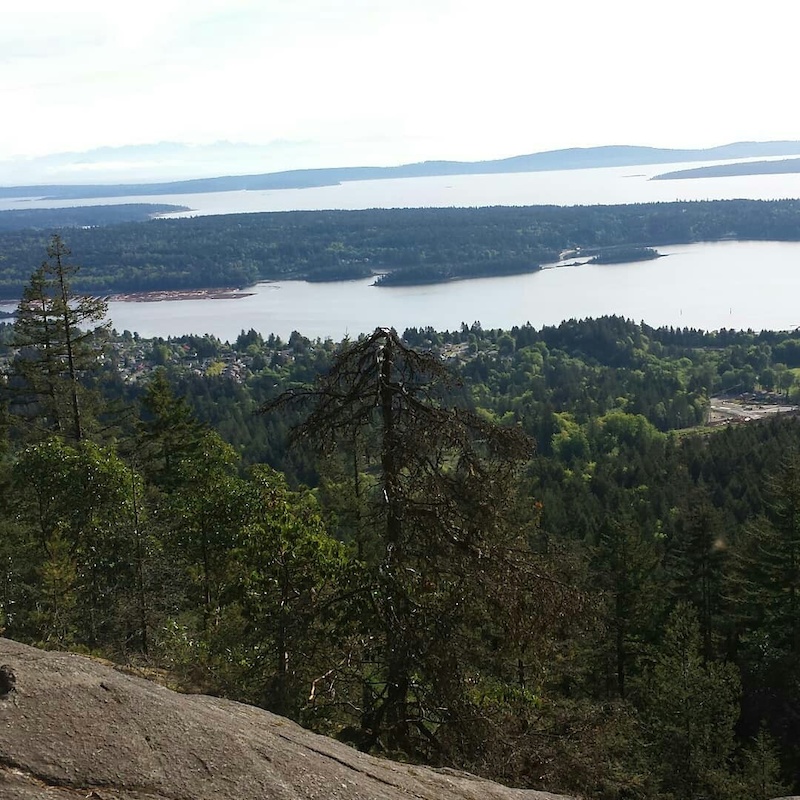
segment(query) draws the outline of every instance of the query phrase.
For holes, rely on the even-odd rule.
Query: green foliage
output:
[[[767,797],[796,790],[800,782],[796,575],[799,419],[787,416],[715,430],[700,427],[711,394],[752,374],[780,390],[797,334],[654,329],[615,318],[498,331],[465,324],[459,331],[408,330],[403,338],[388,330],[338,346],[293,333],[288,343],[244,331],[234,347],[208,336],[147,342],[123,333],[97,377],[107,403],[127,401],[132,412],[120,422],[119,443],[103,446],[42,430],[30,439],[0,420],[0,624],[15,638],[162,666],[173,684],[257,703],[368,750],[466,769],[516,784],[611,800]],[[274,399],[284,390],[318,401],[293,451],[286,447],[289,429],[303,419],[300,408]],[[237,380],[188,373],[207,363],[235,360],[245,366]],[[168,367],[155,372],[147,354],[156,351]],[[442,371],[439,354],[453,366],[452,380]],[[538,438],[536,455],[519,429]],[[251,413],[267,403],[270,416]]]
[[[307,697],[316,680],[331,670],[341,655],[331,641],[338,623],[336,602],[345,585],[349,556],[343,545],[329,535],[319,511],[308,497],[297,496],[288,491],[281,475],[261,467],[252,475],[253,511],[243,531],[236,553],[236,599],[242,624],[242,636],[235,646],[240,670],[234,679],[237,693],[247,687],[254,701],[278,713],[298,718],[302,710],[301,698]],[[326,698],[314,698],[318,703]]]
[[[160,214],[189,211],[189,207],[154,203],[122,203],[106,205],[4,210],[0,211],[0,231],[5,232],[27,230],[41,231],[62,230],[66,228],[82,228],[136,221],[147,221]],[[46,190],[43,186],[42,193]]]
[[[58,438],[50,438],[21,452],[13,471],[18,491],[18,513],[41,556],[41,607],[44,618],[40,623],[42,640],[60,643],[81,642],[92,648],[102,641],[120,645],[133,583],[131,565],[134,544],[132,534],[131,478],[128,468],[112,451],[87,442],[71,445]]]
[[[781,781],[781,770],[779,752],[774,739],[765,729],[761,728],[755,738],[746,745],[742,753],[742,784],[740,794],[741,800],[766,800],[787,795],[789,791],[788,786]]]
[[[12,367],[10,386],[13,391],[12,409],[37,428],[69,436],[79,442],[86,434],[88,425],[84,383],[80,380],[87,371],[96,368],[108,323],[103,323],[107,310],[107,303],[96,298],[78,295],[72,291],[71,281],[78,268],[66,262],[70,253],[58,235],[54,235],[47,249],[48,259],[32,275],[18,306],[14,329],[13,345],[19,350]]]
[[[793,241],[800,239],[800,208],[796,200],[770,201],[730,200],[601,206],[389,209],[241,214],[79,227],[70,230],[70,239],[82,255],[84,267],[77,290],[102,295],[110,292],[242,286],[269,279],[350,280],[388,269],[380,283],[416,283],[527,272],[537,269],[540,264],[557,260],[560,252],[577,248],[590,252],[649,246],[719,240],[735,232],[738,239]],[[7,258],[0,265],[0,297],[19,298],[28,273],[21,265],[33,263],[46,241],[38,230],[0,232],[0,248]]]
[[[203,612],[203,627],[206,634],[216,625],[229,587],[231,557],[249,514],[250,495],[247,484],[235,474],[236,459],[234,451],[213,432],[206,432],[199,443],[196,455],[190,459],[184,459],[174,468],[178,478],[177,484],[166,497],[163,504],[171,519],[171,544],[187,563],[190,579],[196,590],[195,601]]]
[[[141,400],[142,416],[138,427],[136,447],[137,462],[142,464],[150,480],[158,486],[167,487],[182,479],[180,469],[181,464],[198,456],[205,428],[196,420],[184,397],[176,396],[164,370],[156,369],[146,387]]]
[[[604,591],[605,645],[601,651],[606,664],[614,665],[603,670],[611,679],[620,698],[626,698],[629,670],[640,661],[654,609],[657,605],[657,573],[661,558],[660,542],[637,522],[633,509],[620,509],[614,518],[605,518],[600,526],[595,546],[591,552],[591,570],[598,587]]]
[[[657,259],[660,255],[656,249],[647,247],[613,247],[595,255],[590,259],[590,263],[601,264],[609,264],[626,263]]]
[[[654,649],[653,662],[641,687],[647,734],[654,753],[654,770],[661,780],[662,791],[676,798],[693,797],[728,798],[730,790],[730,763],[734,750],[734,729],[739,713],[738,703],[740,692],[738,672],[732,664],[703,662],[700,630],[696,614],[692,606],[680,603],[668,619],[662,644]]]

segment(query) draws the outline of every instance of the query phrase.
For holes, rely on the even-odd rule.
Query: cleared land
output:
[[[719,396],[711,397],[708,421],[708,425],[715,426],[728,424],[749,422],[764,419],[774,414],[797,413],[800,409],[797,405],[790,404],[783,398],[775,398],[771,396],[759,396],[748,395],[739,397]]]

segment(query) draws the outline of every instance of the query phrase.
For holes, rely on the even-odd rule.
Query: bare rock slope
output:
[[[156,684],[130,676],[88,658],[66,653],[46,652],[0,638],[0,796],[5,800],[73,800],[78,797],[106,800],[338,800],[569,800],[547,793],[509,789],[462,773],[399,764],[364,755],[341,743],[311,733],[285,719],[256,708],[206,696],[180,695]]]

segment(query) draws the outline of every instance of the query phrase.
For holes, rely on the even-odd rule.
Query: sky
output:
[[[254,145],[230,171],[267,171],[328,166],[391,165],[433,159],[482,160],[569,147],[620,144],[701,148],[741,140],[800,139],[800,106],[794,95],[796,27],[792,0],[763,0],[757,5],[717,0],[266,0],[120,0],[86,1],[3,0],[0,14],[0,185],[70,176],[78,183],[118,173],[137,180],[157,174],[215,174],[204,146],[221,142]],[[41,159],[47,155],[161,142],[185,143],[193,149],[173,155],[108,150],[98,159]]]

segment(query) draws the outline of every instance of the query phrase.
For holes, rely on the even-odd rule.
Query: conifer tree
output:
[[[413,739],[434,740],[429,720],[437,725],[450,717],[464,688],[463,665],[455,646],[470,614],[483,605],[476,599],[493,583],[488,571],[505,563],[501,550],[507,540],[504,519],[513,490],[515,470],[532,452],[532,442],[516,428],[500,428],[462,408],[449,407],[447,400],[453,377],[434,356],[408,348],[393,330],[380,329],[342,351],[328,374],[312,389],[291,392],[264,407],[266,411],[297,399],[313,400],[313,409],[297,434],[316,443],[322,454],[347,453],[357,479],[363,470],[370,478],[358,490],[368,498],[365,523],[377,541],[375,561],[366,565],[364,594],[369,600],[362,611],[372,619],[366,626],[372,633],[369,659],[376,670],[369,702],[365,698],[362,725],[371,729],[374,739],[383,734],[390,750],[414,751]],[[515,557],[524,558],[522,545]]]
[[[135,596],[135,544],[129,470],[112,449],[100,447],[91,442],[67,443],[60,437],[51,437],[27,448],[19,454],[14,469],[19,518],[39,552],[38,606],[41,612],[40,626],[42,639],[53,638],[63,644],[73,642],[94,646],[123,641],[127,636],[130,600]]]
[[[141,403],[143,413],[138,426],[135,448],[137,462],[141,463],[150,480],[163,489],[174,487],[180,480],[182,462],[196,457],[200,453],[202,439],[209,429],[196,419],[185,398],[176,394],[164,368],[157,368],[147,385]]]
[[[614,673],[617,693],[621,699],[626,697],[626,681],[632,661],[632,651],[637,643],[641,651],[642,632],[646,627],[645,620],[653,613],[654,577],[658,562],[659,555],[652,537],[642,530],[629,511],[618,510],[615,516],[604,520],[598,533],[598,541],[593,549],[594,563],[594,581],[607,595],[606,625],[613,640],[609,651],[613,652]]]
[[[741,777],[742,791],[741,796],[742,800],[766,800],[784,796],[789,793],[789,789],[781,780],[781,767],[778,748],[773,737],[767,731],[763,725],[755,738],[749,742],[742,754],[742,773]]]
[[[20,352],[14,363],[11,386],[17,390],[15,404],[21,410],[28,408],[27,416],[37,421],[47,430],[81,441],[86,435],[85,411],[81,381],[86,371],[96,367],[105,335],[111,322],[104,323],[108,304],[100,299],[75,293],[70,284],[79,267],[68,262],[70,252],[59,235],[54,235],[47,249],[47,260],[32,275],[17,309],[13,344]]]
[[[730,797],[731,759],[735,745],[734,729],[739,713],[740,682],[738,672],[733,665],[715,662],[704,662],[700,627],[696,610],[688,603],[679,603],[668,619],[662,643],[655,649],[653,664],[641,686],[647,735],[655,760],[654,768],[661,780],[663,790],[678,798],[711,798],[726,800]]]
[[[727,557],[727,545],[723,515],[712,504],[705,487],[701,486],[689,492],[681,505],[673,534],[669,541],[666,556],[666,568],[672,583],[672,593],[676,599],[682,599],[692,603],[697,612],[701,635],[703,656],[706,661],[713,659],[716,640],[720,638],[724,622],[723,573]]]

